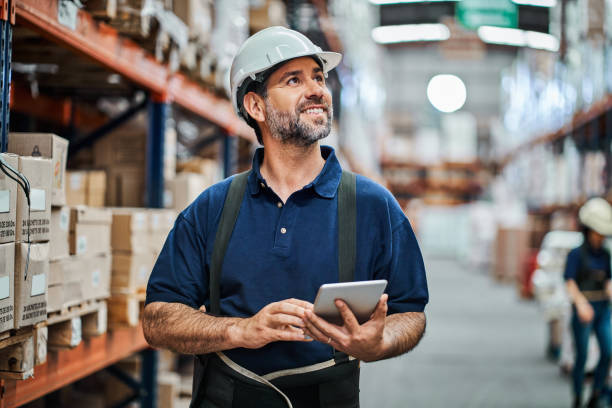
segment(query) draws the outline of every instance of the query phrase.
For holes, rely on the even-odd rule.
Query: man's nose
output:
[[[324,85],[314,79],[311,79],[307,81],[307,92],[306,97],[309,98],[321,98],[325,95],[326,89]]]

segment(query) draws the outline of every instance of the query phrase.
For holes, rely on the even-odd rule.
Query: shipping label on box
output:
[[[70,218],[71,211],[69,207],[63,206],[65,207],[56,207],[52,209],[51,216],[50,232],[51,236],[49,244],[50,244],[50,260],[52,261],[68,257],[70,255],[69,246]]]
[[[15,329],[32,325],[47,319],[47,279],[49,272],[49,247],[48,243],[40,243],[36,244],[24,243],[16,244],[15,259]]]
[[[83,270],[81,282],[83,291],[83,296],[85,300],[89,300],[106,298],[110,296],[111,264],[111,258],[110,254],[105,254],[85,258],[86,265]]]
[[[49,199],[52,205],[66,205],[65,188],[65,176],[68,151],[68,140],[53,134],[47,133],[9,133],[8,151],[23,156],[43,157],[50,159],[52,163],[51,172],[52,179]]]
[[[14,242],[16,238],[16,208],[17,202],[18,184],[13,180],[8,177],[2,172],[0,172],[0,243]],[[17,171],[19,166],[18,156],[13,154],[8,154],[2,153],[0,155],[7,164]]]
[[[60,311],[64,304],[64,284],[59,284],[51,285],[51,283],[48,287],[47,313],[55,312]]]
[[[52,173],[51,160],[33,157],[25,157],[19,156],[19,171],[29,180],[31,188],[30,197],[30,208],[28,204],[24,191],[18,191],[17,198],[16,227],[16,242],[41,242],[50,240],[51,206],[51,187]]]
[[[0,333],[1,333],[14,328],[14,306],[14,267],[15,247],[15,243],[6,243],[4,244],[0,244]]]

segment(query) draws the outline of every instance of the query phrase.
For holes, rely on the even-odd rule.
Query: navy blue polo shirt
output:
[[[294,298],[313,302],[320,284],[338,282],[338,241],[337,192],[342,170],[332,148],[323,146],[321,152],[326,164],[315,180],[290,196],[285,204],[268,186],[259,171],[264,153],[263,147],[257,150],[238,218],[224,260],[221,279],[220,304],[222,314],[235,317],[251,317],[269,303]],[[389,313],[422,312],[428,301],[428,290],[422,256],[410,224],[393,196],[382,186],[358,174],[356,182],[357,198],[357,223],[355,280],[387,279]],[[231,177],[208,188],[179,215],[152,272],[147,289],[147,303],[158,301],[183,303],[194,308],[204,305],[210,310],[208,287],[209,269],[216,232]],[[334,358],[330,345],[314,342],[275,342],[259,349],[227,349],[226,354],[237,363],[260,375],[280,370],[306,366]]]

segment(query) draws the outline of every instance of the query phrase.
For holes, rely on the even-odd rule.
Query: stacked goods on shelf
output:
[[[4,173],[0,171],[0,244],[5,243],[14,242],[16,234],[16,223],[17,187],[18,189],[17,183],[7,177]],[[0,156],[6,163],[14,169],[18,169],[18,155],[1,153]]]
[[[123,325],[134,326],[138,324],[140,309],[140,302],[144,300],[147,281],[154,264],[154,254],[150,242],[149,214],[147,209],[141,208],[113,208],[112,237],[113,260],[112,265],[111,288],[112,297],[109,302],[109,320],[111,325]]]
[[[199,194],[207,188],[221,179],[219,165],[216,161],[209,159],[195,158],[186,162],[180,163],[176,166],[179,172],[171,183],[174,205],[175,212],[180,212],[195,200]]]
[[[144,197],[146,150],[147,145],[146,122],[144,115],[138,115],[135,119],[125,124],[121,127],[95,143],[93,150],[94,161],[92,165],[97,168],[102,169],[106,172],[106,204],[110,206],[119,206],[138,207],[142,206]]]
[[[48,347],[53,348],[69,348],[77,346],[83,338],[99,335],[106,332],[106,299],[110,292],[110,230],[111,214],[109,210],[82,206],[72,207],[65,206],[53,209],[51,228],[51,259],[48,283],[49,298],[48,305],[48,317],[45,323],[48,327]]]
[[[106,172],[102,170],[92,170],[88,171],[68,171],[66,177],[66,199],[67,205],[73,206],[78,205],[86,205],[92,207],[103,207],[105,202],[106,186]]]
[[[173,227],[176,217],[176,213],[174,210],[156,209],[149,209],[148,212],[149,218],[148,222],[149,232],[149,246],[154,257],[153,262],[154,264],[164,245],[169,232]]]

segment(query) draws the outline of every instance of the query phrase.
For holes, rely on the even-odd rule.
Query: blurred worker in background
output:
[[[596,368],[592,392],[587,407],[591,408],[600,406],[610,365],[611,341],[610,306],[611,291],[610,282],[611,276],[610,253],[604,246],[605,237],[612,234],[612,208],[607,201],[601,198],[592,198],[583,205],[579,212],[579,219],[582,225],[585,243],[568,254],[564,276],[573,311],[571,323],[574,338],[575,352],[575,361],[572,374],[574,395],[574,407],[581,407],[585,366],[590,334],[594,330],[599,345],[600,359]]]
[[[192,407],[230,408],[235,407],[322,407],[353,408],[359,406],[359,361],[374,361],[403,354],[417,345],[425,329],[424,309],[428,299],[425,271],[418,244],[408,221],[392,194],[367,178],[343,171],[333,149],[318,143],[330,133],[332,117],[332,96],[326,85],[326,73],[339,64],[342,55],[321,50],[302,34],[282,27],[270,27],[251,36],[238,51],[231,69],[232,99],[236,111],[255,129],[258,140],[265,146],[255,152],[252,169],[210,187],[179,215],[151,274],[143,318],[143,330],[150,344],[197,356]],[[331,282],[387,279],[388,285],[369,321],[360,325],[345,302],[335,300],[345,324],[334,325],[313,314],[313,302],[320,284]]]

